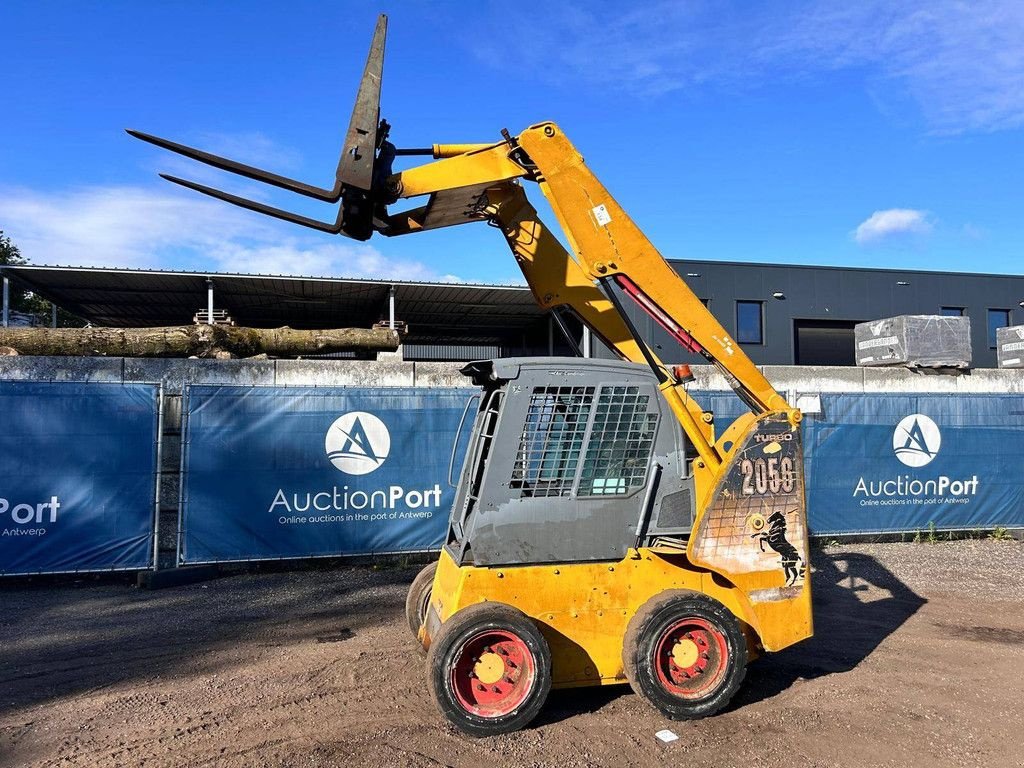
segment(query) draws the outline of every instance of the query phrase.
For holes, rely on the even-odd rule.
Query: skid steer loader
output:
[[[784,400],[604,188],[556,123],[543,122],[490,143],[396,149],[379,109],[386,17],[379,18],[332,187],[310,185],[147,134],[130,134],[195,160],[341,207],[335,222],[320,221],[177,178],[165,178],[219,199],[320,231],[366,240],[375,233],[393,236],[482,221],[501,231],[541,308],[574,315],[625,362],[557,358],[480,361],[462,370],[482,390],[440,560],[419,573],[408,594],[409,626],[427,653],[427,683],[442,714],[459,729],[476,737],[513,731],[530,723],[552,689],[627,682],[665,716],[678,719],[708,716],[725,706],[740,685],[749,659],[793,644],[813,634],[799,412]],[[715,366],[749,410],[718,435],[713,417],[688,394],[689,368],[664,364],[637,331],[626,306],[637,306],[684,348]],[[526,196],[525,185],[536,183],[551,205],[571,248],[571,254],[546,227]],[[434,161],[394,172],[396,157],[430,155]],[[417,207],[392,211],[400,199],[426,197]]]

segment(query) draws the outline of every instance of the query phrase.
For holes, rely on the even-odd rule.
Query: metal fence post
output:
[[[191,386],[183,383],[179,432],[180,436],[177,515],[175,553],[175,567],[183,566],[182,557],[183,515],[185,500],[185,493],[187,450],[189,400]]]
[[[164,388],[162,382],[158,388],[157,441],[156,446],[156,469],[154,507],[153,546],[153,571],[159,570],[160,513],[161,489],[163,471],[162,467],[163,447],[164,415]]]

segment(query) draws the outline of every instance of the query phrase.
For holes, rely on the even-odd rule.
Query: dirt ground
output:
[[[967,541],[937,544],[898,544],[831,547],[814,553],[816,638],[750,665],[745,686],[727,712],[699,722],[675,723],[665,720],[624,686],[553,693],[535,726],[519,734],[482,740],[466,739],[442,724],[425,688],[424,666],[404,626],[403,597],[416,569],[351,568],[250,573],[156,593],[137,590],[125,579],[0,582],[0,765],[7,766],[455,766],[561,766],[690,764],[714,766],[1021,766],[1024,759],[1024,545],[1017,542]],[[665,727],[679,734],[679,740],[665,745],[653,735]]]

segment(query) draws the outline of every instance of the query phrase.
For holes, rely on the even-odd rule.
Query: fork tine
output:
[[[130,129],[125,129],[129,135],[157,146],[217,168],[223,170],[323,201],[333,203],[337,202],[341,196],[341,181],[336,182],[333,189],[327,189],[311,185],[272,173],[194,148],[143,132]]]
[[[343,209],[339,211],[338,219],[335,223],[325,222],[290,212],[190,181],[166,174],[159,174],[165,180],[246,209],[331,234],[348,234],[344,232],[342,223]]]

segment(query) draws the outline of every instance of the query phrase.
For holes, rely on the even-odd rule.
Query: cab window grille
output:
[[[579,490],[579,496],[626,495],[645,485],[657,428],[658,414],[648,412],[650,395],[641,393],[639,387],[633,386],[601,387],[596,406],[592,429],[583,464]]]
[[[594,387],[536,387],[531,395],[528,410],[513,469],[510,488],[520,490],[523,497],[570,496],[572,491],[579,465],[585,432],[593,403]]]

